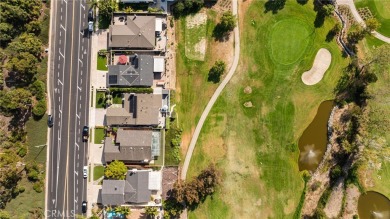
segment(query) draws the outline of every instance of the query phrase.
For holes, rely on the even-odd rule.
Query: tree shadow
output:
[[[220,42],[223,42],[229,40],[230,36],[230,31],[226,31],[222,26],[221,24],[217,24],[213,30],[212,36],[216,39],[214,40],[216,40]]]
[[[305,5],[308,1],[309,0],[297,0],[297,3],[301,5]]]
[[[315,1],[313,2],[314,6],[314,11],[316,11],[317,12],[316,17],[314,21],[314,27],[317,28],[322,27],[324,23],[325,19],[325,15],[323,9],[323,5],[319,1]]]
[[[269,13],[267,12],[272,11],[273,14],[277,14],[278,12],[279,11],[283,9],[285,5],[286,1],[287,0],[268,0],[264,5],[265,8],[264,13]]]
[[[335,37],[337,33],[333,30],[332,29],[330,30],[329,31],[326,36],[326,42],[331,42]]]

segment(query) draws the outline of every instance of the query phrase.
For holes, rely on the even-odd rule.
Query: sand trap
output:
[[[331,53],[326,49],[322,48],[317,52],[312,68],[308,71],[304,72],[301,78],[302,78],[303,83],[307,85],[312,85],[316,84],[321,81],[325,73],[329,67],[331,62]]]

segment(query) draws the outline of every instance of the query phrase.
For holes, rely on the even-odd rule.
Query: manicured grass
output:
[[[261,1],[253,1],[244,15],[243,24],[240,28],[241,32],[241,52],[240,63],[235,75],[218,99],[205,123],[193,155],[187,177],[191,178],[213,161],[223,173],[221,191],[214,195],[211,200],[206,200],[198,209],[189,212],[190,218],[292,218],[299,203],[304,184],[297,164],[299,152],[296,144],[301,134],[313,119],[321,102],[334,97],[333,91],[343,69],[349,60],[342,57],[342,53],[335,41],[326,42],[326,35],[337,21],[327,17],[322,27],[314,28],[315,13],[312,0],[303,6],[295,1],[287,1],[283,9],[276,13],[263,13],[265,3]],[[321,82],[313,86],[305,86],[301,80],[302,73],[311,68],[315,55],[320,48],[327,48],[332,53],[332,63]],[[278,22],[286,22],[284,32],[278,28]],[[243,106],[246,101],[251,101],[254,107],[248,108]],[[245,93],[244,88],[251,86],[252,93]],[[289,47],[296,43],[301,45],[293,49]],[[179,120],[184,116],[179,112]],[[295,26],[287,31],[289,25]],[[198,118],[199,114],[191,116]],[[192,94],[198,96],[197,91]],[[283,41],[274,38],[283,38]],[[188,87],[186,92],[192,90]]]
[[[95,181],[99,179],[104,176],[104,166],[94,166],[93,175],[93,180]]]
[[[107,71],[108,70],[107,63],[107,57],[105,56],[97,55],[97,70]]]
[[[95,134],[94,143],[97,144],[102,144],[103,139],[104,141],[105,136],[105,132],[103,128],[95,128]]]
[[[46,152],[47,148],[46,144],[47,138],[47,115],[46,115],[41,118],[41,119],[37,121],[30,117],[29,121],[26,123],[27,141],[28,148],[28,152],[25,158],[26,161],[35,161],[39,163],[44,164],[46,161]],[[55,117],[54,120],[55,122]],[[40,146],[38,147],[35,146]]]
[[[390,1],[384,0],[358,0],[360,1],[355,1],[355,4],[357,8],[359,8],[368,7],[375,18],[381,23],[381,27],[378,29],[378,33],[379,32],[386,36],[390,37]]]
[[[25,191],[17,196],[16,198],[11,200],[6,206],[5,210],[9,212],[11,216],[11,218],[32,218],[32,216],[28,212],[36,208],[40,208],[42,212],[43,213],[44,213],[45,207],[45,191],[44,191],[40,193],[35,192],[33,188],[33,183],[29,182],[26,177],[23,177],[18,186],[23,186],[25,189]]]
[[[272,32],[270,37],[271,43],[271,51],[272,57],[274,61],[284,65],[289,65],[294,63],[299,60],[308,47],[312,42],[312,38],[310,35],[314,32],[314,27],[309,26],[309,24],[300,20],[296,19],[287,19],[277,22],[272,28]]]
[[[115,92],[114,94],[113,92],[113,104],[122,104],[122,93]]]
[[[96,96],[96,108],[104,108],[105,106],[105,92],[103,91],[97,91]]]

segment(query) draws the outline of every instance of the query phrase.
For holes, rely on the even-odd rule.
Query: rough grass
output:
[[[97,70],[107,71],[108,70],[107,63],[107,57],[105,56],[98,55],[97,58]]]
[[[104,166],[94,166],[93,175],[93,180],[95,181],[99,179],[104,176]]]
[[[97,144],[102,144],[102,140],[104,140],[105,134],[105,132],[103,128],[95,128],[95,134],[94,143]]]
[[[375,18],[381,23],[381,27],[378,29],[378,33],[379,32],[386,36],[390,37],[390,1],[386,0],[360,0],[355,2],[356,7],[359,8],[368,7]]]
[[[27,142],[28,148],[28,152],[25,158],[26,161],[35,161],[39,163],[44,164],[46,161],[46,152],[47,148],[46,146],[36,147],[34,146],[44,145],[46,144],[47,138],[47,115],[46,115],[41,118],[41,119],[37,121],[35,120],[31,117],[27,123],[26,122]]]
[[[216,193],[210,200],[206,200],[196,211],[188,213],[191,218],[292,218],[299,202],[304,183],[299,172],[297,163],[299,152],[296,144],[301,134],[314,117],[320,102],[334,97],[333,90],[344,67],[348,64],[348,60],[343,58],[340,50],[334,41],[327,43],[325,39],[328,32],[334,25],[336,21],[328,17],[321,28],[314,28],[315,13],[313,9],[313,2],[309,1],[306,5],[301,5],[294,1],[287,1],[283,9],[276,14],[269,13],[264,14],[264,2],[254,1],[244,16],[243,26],[241,26],[241,55],[238,70],[217,101],[205,123],[191,161],[188,178],[192,177],[211,162],[215,162],[223,173],[221,191]],[[279,39],[270,39],[270,36],[281,37],[286,41],[293,43],[297,40],[273,33],[275,24],[282,21],[294,23],[296,19],[303,23],[301,27],[295,28],[296,32],[292,33],[300,39],[307,37],[306,26],[310,27],[309,46],[293,64],[285,65],[272,58],[272,42]],[[305,86],[301,80],[301,73],[310,68],[316,53],[321,48],[326,48],[332,53],[332,62],[330,67],[321,82],[314,86]],[[287,54],[293,52],[288,49],[281,48],[279,56],[287,58]],[[246,86],[252,87],[252,93],[248,94],[243,91]],[[247,108],[242,105],[248,101],[252,101],[253,107]],[[294,55],[299,57],[299,52]]]
[[[185,28],[185,54],[188,59],[194,60],[203,61],[205,57],[204,51],[202,52],[200,47],[199,44],[202,40],[206,40],[207,28],[207,23],[203,23],[198,25],[191,28]],[[190,17],[192,16],[187,16],[189,17],[182,19],[187,21],[192,18]],[[203,45],[207,46],[207,42]],[[207,16],[206,13],[205,16]]]
[[[16,198],[11,200],[11,202],[7,203],[5,210],[8,211],[13,219],[20,218],[32,218],[29,213],[29,211],[34,209],[35,208],[41,208],[43,213],[44,213],[45,207],[45,193],[44,191],[40,193],[35,192],[33,188],[33,183],[29,182],[26,177],[23,177],[18,186],[23,186],[25,189],[25,191],[17,196]]]

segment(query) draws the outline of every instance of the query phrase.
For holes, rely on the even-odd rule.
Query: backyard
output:
[[[388,37],[390,37],[390,1],[382,0],[355,0],[355,4],[357,8],[358,9],[366,7],[370,10],[373,16],[381,23],[381,27],[377,31]]]
[[[312,0],[303,5],[293,1],[287,1],[282,9],[272,13],[263,1],[248,1],[241,4],[243,20],[240,20],[241,36],[241,55],[238,70],[217,101],[207,119],[203,128],[192,158],[187,178],[193,177],[212,161],[223,171],[222,186],[213,197],[208,199],[195,210],[189,213],[189,218],[293,218],[303,189],[303,181],[297,163],[299,153],[297,143],[299,137],[314,117],[321,102],[334,97],[333,90],[344,67],[348,64],[349,60],[343,56],[335,41],[327,42],[325,37],[337,22],[331,18],[326,18],[323,24],[314,28],[316,16]],[[301,78],[302,73],[311,68],[315,55],[320,48],[327,48],[332,54],[332,63],[321,81],[313,86],[303,85]],[[187,111],[191,111],[193,115],[184,118],[199,118],[200,113],[197,109],[203,100],[193,106],[189,102]],[[193,83],[187,85],[181,96],[187,95],[197,86]],[[194,92],[198,99],[209,98]],[[179,119],[188,115],[179,113]]]

